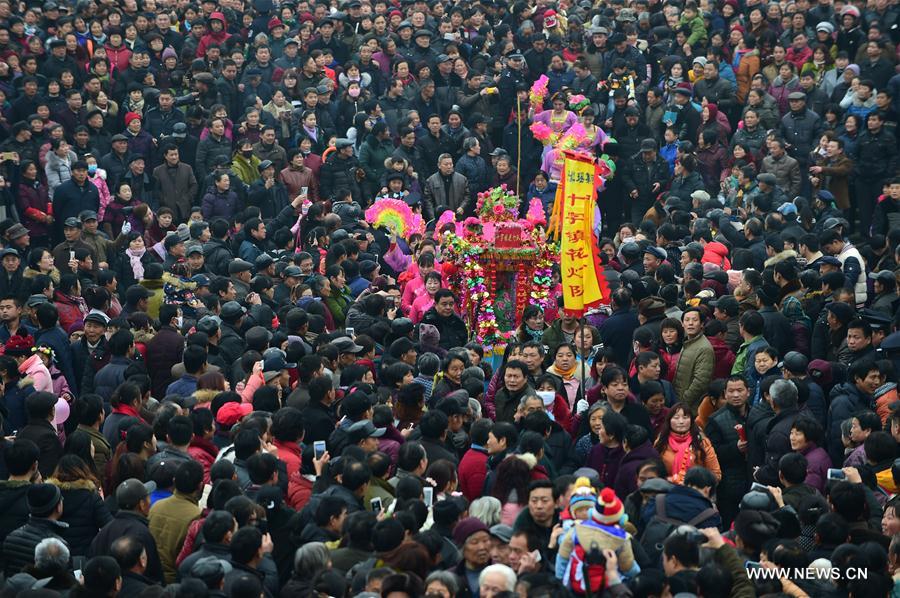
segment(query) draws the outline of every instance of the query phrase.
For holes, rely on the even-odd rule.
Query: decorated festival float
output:
[[[458,222],[453,211],[442,212],[435,225],[435,237],[441,240],[441,259],[447,286],[460,298],[460,314],[471,332],[472,339],[484,346],[486,358],[498,360],[508,340],[515,335],[526,306],[533,303],[545,310],[555,307],[559,291],[552,277],[553,263],[560,263],[561,284],[565,310],[578,316],[608,300],[609,296],[599,259],[598,238],[601,217],[596,198],[608,178],[615,175],[615,163],[604,154],[598,158],[595,152],[609,139],[600,129],[587,130],[578,121],[564,129],[554,126],[557,118],[548,110],[530,126],[531,133],[545,145],[541,158],[543,168],[558,185],[549,220],[540,198],[530,198],[524,217],[520,217],[522,202],[518,196],[504,185],[478,193],[475,216]],[[366,212],[366,219],[370,224],[387,228],[397,236],[406,239],[425,231],[425,223],[402,198],[380,197]],[[546,91],[539,80],[532,90],[531,105],[542,105]],[[580,109],[588,104],[581,95],[568,98],[570,108]]]

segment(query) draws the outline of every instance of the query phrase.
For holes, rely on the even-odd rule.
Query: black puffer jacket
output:
[[[7,578],[16,573],[21,572],[24,567],[34,564],[34,552],[37,545],[46,538],[53,537],[64,541],[61,535],[67,531],[67,523],[43,518],[31,517],[26,524],[9,534],[4,540],[2,554],[5,574]]]
[[[363,200],[356,173],[360,167],[360,163],[354,155],[346,159],[336,152],[327,158],[320,171],[320,197],[324,199],[332,199],[337,190],[346,189],[350,190],[353,199],[362,205]]]
[[[47,482],[55,485],[60,489],[63,500],[63,513],[60,520],[68,525],[60,534],[69,546],[72,556],[82,556],[87,555],[92,541],[101,529],[113,519],[107,506],[101,498],[94,483],[89,480],[82,480],[71,482],[61,482],[51,477]]]
[[[27,523],[29,512],[26,501],[26,494],[32,483],[25,481],[5,480],[0,483],[0,537],[4,538],[14,530]]]

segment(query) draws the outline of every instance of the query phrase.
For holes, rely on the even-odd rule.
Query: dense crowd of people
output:
[[[900,157],[898,153],[900,6],[892,0],[682,1],[201,0],[0,1],[0,559],[2,596],[439,598],[721,596],[863,597],[900,595],[900,296]],[[553,265],[551,296],[511,308],[522,279],[500,277],[500,339],[481,344],[466,282],[448,247],[446,211],[460,220],[479,215],[479,193],[502,186],[520,199],[523,218],[538,199],[549,219],[564,176],[562,147],[603,160],[610,171],[598,189],[597,248],[608,297],[584,315],[565,311],[561,291],[572,274]],[[382,199],[401,200],[429,224],[424,235],[377,227],[366,221],[365,210]]]

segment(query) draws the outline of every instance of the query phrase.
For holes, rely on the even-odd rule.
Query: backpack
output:
[[[595,545],[587,552],[579,541],[576,534],[569,567],[569,586],[575,594],[589,596],[595,592],[598,596],[602,594],[606,585],[605,576],[605,559],[599,548]]]
[[[641,545],[652,562],[656,563],[660,562],[664,541],[680,525],[696,526],[717,513],[717,509],[713,507],[707,508],[690,520],[686,522],[668,517],[665,511],[665,494],[658,494],[655,499],[655,514],[647,525],[640,540]]]

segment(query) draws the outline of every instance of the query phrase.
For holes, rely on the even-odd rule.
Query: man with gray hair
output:
[[[511,592],[515,591],[517,577],[514,571],[510,567],[500,564],[493,564],[483,569],[479,576],[479,594],[480,598],[494,598],[495,596],[504,592]]]
[[[763,394],[775,414],[766,427],[765,455],[763,465],[755,470],[754,479],[761,483],[772,486],[777,486],[779,482],[778,471],[778,464],[782,456],[791,452],[790,432],[795,420],[800,416],[798,405],[798,391],[796,385],[790,380],[779,379],[772,382],[768,393],[764,393],[766,378],[762,382]]]
[[[34,568],[27,571],[37,579],[51,579],[44,587],[64,593],[70,588],[78,584],[71,572],[70,561],[70,551],[64,542],[58,538],[48,537],[37,544],[34,554],[35,562]]]
[[[447,210],[455,212],[456,216],[468,215],[469,209],[472,203],[469,191],[469,185],[466,176],[454,170],[453,158],[448,152],[439,156],[437,163],[438,170],[425,181],[423,191],[422,214],[426,221],[432,220]]]

